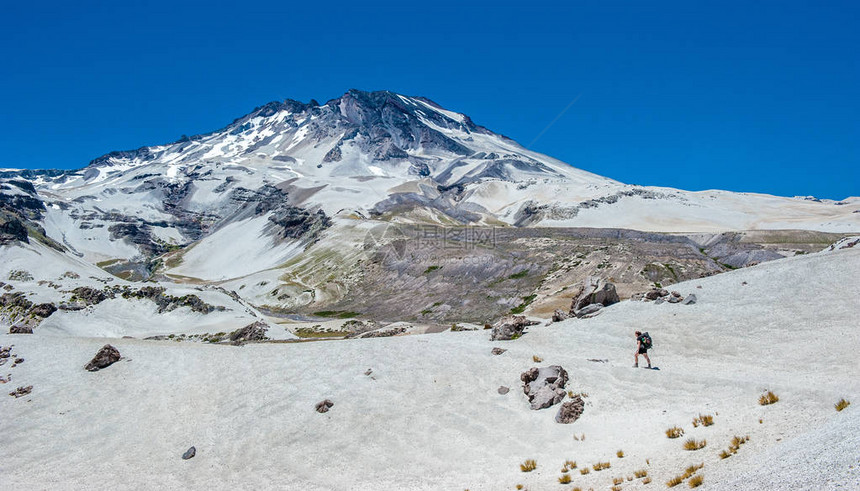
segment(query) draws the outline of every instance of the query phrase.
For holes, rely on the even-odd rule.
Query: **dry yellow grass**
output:
[[[616,456],[619,458],[624,458],[625,455],[623,451],[619,449],[616,453]]]
[[[610,462],[598,462],[598,463],[592,465],[593,470],[598,471],[599,471],[610,468],[611,466]]]
[[[842,397],[835,405],[835,407],[836,411],[840,412],[846,408],[850,405],[849,401],[843,398]]]
[[[562,484],[569,484],[572,480],[570,475],[568,474],[564,474],[558,478],[559,483]]]
[[[622,491],[622,487],[617,485],[610,488],[610,491]]]
[[[586,467],[580,469],[580,474],[582,475],[586,475],[590,473],[590,469]]]
[[[643,484],[650,484],[652,480],[651,479],[650,477],[645,477],[642,481]]]
[[[648,471],[644,469],[640,469],[635,471],[634,472],[634,476],[637,478],[643,478],[647,476],[648,475]]]
[[[569,471],[577,468],[577,464],[575,461],[567,460],[564,464],[561,471],[563,473],[569,472]]]
[[[542,358],[536,355],[533,355],[533,361],[536,363],[540,363],[544,360]]]
[[[704,440],[696,440],[692,438],[684,442],[684,446],[683,447],[685,450],[692,451],[698,450],[703,448],[707,445],[707,441],[703,439]]]
[[[779,401],[779,397],[774,393],[772,391],[768,391],[768,392],[762,395],[759,399],[759,405],[768,405],[773,404]]]
[[[536,469],[537,465],[535,460],[531,459],[527,459],[524,463],[520,465],[521,471],[524,472],[530,472]]]
[[[731,457],[732,453],[726,450],[722,450],[719,455],[719,456],[721,459],[725,459]]]
[[[624,478],[622,477],[615,477],[617,478],[613,478],[613,484],[616,485],[622,484],[624,482]]]
[[[666,434],[668,438],[672,439],[677,438],[684,435],[684,431],[682,428],[678,427],[673,427],[666,430]]]
[[[676,486],[680,484],[684,481],[684,477],[682,476],[677,476],[666,482],[667,487],[672,487]]]
[[[688,482],[689,487],[691,488],[695,488],[699,486],[703,483],[704,479],[704,477],[700,474],[691,478]]]
[[[704,467],[704,463],[700,463],[699,465],[692,465],[685,469],[685,471],[682,477],[685,479],[690,477],[694,474],[700,469]]]
[[[700,424],[705,427],[713,425],[713,415],[704,415],[700,414],[698,417],[693,419],[693,423],[694,427],[698,427]]]
[[[517,484],[516,487],[517,490],[521,490],[525,488],[524,487],[522,484]]]

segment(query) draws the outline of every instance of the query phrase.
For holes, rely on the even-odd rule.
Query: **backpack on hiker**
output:
[[[642,345],[643,348],[647,349],[651,349],[653,345],[652,339],[649,334],[648,332],[644,332],[640,337],[640,341]]]

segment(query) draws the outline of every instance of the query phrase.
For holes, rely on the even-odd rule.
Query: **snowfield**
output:
[[[0,374],[13,378],[3,389],[34,385],[28,397],[0,397],[0,480],[4,488],[79,489],[108,482],[132,489],[176,488],[215,489],[513,489],[518,483],[531,490],[584,488],[609,489],[614,478],[624,478],[622,489],[659,489],[690,465],[703,463],[704,489],[860,489],[860,357],[860,247],[781,260],[671,286],[674,290],[699,297],[694,306],[626,301],[607,308],[598,317],[534,326],[518,341],[489,342],[488,331],[454,332],[375,339],[234,346],[100,337],[121,331],[57,332],[42,326],[32,335],[0,335],[0,343],[27,361],[15,367],[0,366]],[[562,365],[571,377],[566,389],[587,394],[583,417],[568,426],[553,421],[558,407],[530,411],[519,377],[528,367]],[[650,332],[655,343],[651,359],[660,370],[632,369],[635,328]],[[124,359],[97,373],[82,368],[106,341],[118,348]],[[608,461],[612,468],[583,475],[575,468],[570,485],[559,486],[560,469],[566,460],[575,460],[580,468]],[[751,437],[734,456],[722,461],[718,455],[735,435]],[[136,307],[114,322],[140,326],[153,316]],[[706,448],[688,452],[681,447],[688,437],[707,440]],[[760,406],[757,398],[768,389],[780,396],[776,405]],[[691,421],[700,414],[714,415],[714,426],[693,428]],[[675,424],[687,432],[681,439],[667,439],[664,431]],[[326,398],[335,403],[328,413],[317,413],[313,406]],[[537,460],[537,470],[523,474],[518,466],[527,459]],[[626,479],[642,468],[654,482]],[[843,396],[854,404],[838,413],[833,406]],[[193,444],[198,454],[187,462],[180,457]],[[509,350],[494,357],[493,346]],[[511,387],[505,396],[497,392],[499,386]]]

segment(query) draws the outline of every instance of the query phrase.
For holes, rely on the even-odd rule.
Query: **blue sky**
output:
[[[0,16],[0,167],[76,168],[109,151],[163,143],[221,127],[265,102],[287,98],[326,101],[354,88],[427,96],[449,109],[468,114],[478,123],[580,168],[633,184],[669,186],[695,190],[712,188],[837,198],[860,194],[860,8],[857,2],[742,1],[460,2],[139,2],[6,2]],[[577,101],[542,134],[543,130],[577,97]]]

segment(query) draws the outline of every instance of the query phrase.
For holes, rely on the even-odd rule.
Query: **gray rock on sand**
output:
[[[554,365],[552,366],[539,368],[533,367],[521,374],[521,381],[524,383],[523,390],[529,400],[532,411],[549,407],[562,401],[566,394],[564,388],[568,380],[568,373],[560,366]]]
[[[683,300],[680,297],[676,296],[671,296],[667,298],[667,302],[670,303],[679,303]]]
[[[492,327],[490,341],[509,340],[519,338],[522,334],[527,326],[538,324],[537,322],[530,321],[524,316],[513,315],[504,317],[497,322]]]
[[[660,297],[654,301],[655,306],[661,304],[665,302],[664,298]]]
[[[656,300],[659,298],[664,297],[669,295],[669,292],[667,290],[659,288],[655,288],[645,293],[644,297],[648,300]]]
[[[563,403],[558,412],[555,418],[556,422],[563,424],[569,424],[575,422],[582,414],[584,410],[584,402],[580,395],[576,395],[570,400]]]
[[[118,350],[114,347],[108,344],[101,348],[95,356],[84,368],[89,371],[97,371],[107,367],[120,360],[121,356]]]
[[[689,294],[681,303],[684,305],[688,305],[695,304],[697,300],[697,298],[695,294]]]
[[[581,309],[577,311],[573,314],[578,318],[584,318],[591,317],[597,314],[600,310],[604,308],[604,304],[597,303],[595,304],[590,304]]]
[[[184,460],[188,460],[192,458],[196,455],[196,448],[192,445],[182,456],[183,461]]]
[[[601,304],[604,306],[608,306],[620,301],[614,284],[601,278],[590,276],[582,282],[576,295],[575,295],[570,308],[570,314],[574,314],[585,307],[592,304]]]
[[[507,394],[510,390],[510,388],[505,386],[500,386],[498,389],[498,393],[502,395],[503,395]]]
[[[552,317],[552,321],[555,322],[559,322],[565,320],[569,318],[569,315],[560,309],[556,309],[553,314]]]
[[[12,325],[9,330],[9,334],[32,334],[33,332],[32,327],[25,325]]]
[[[500,355],[506,352],[507,350],[502,348],[494,347],[491,351],[492,355]]]
[[[324,400],[316,404],[315,408],[317,412],[321,413],[325,413],[329,411],[329,410],[334,404],[331,400],[327,399]]]

